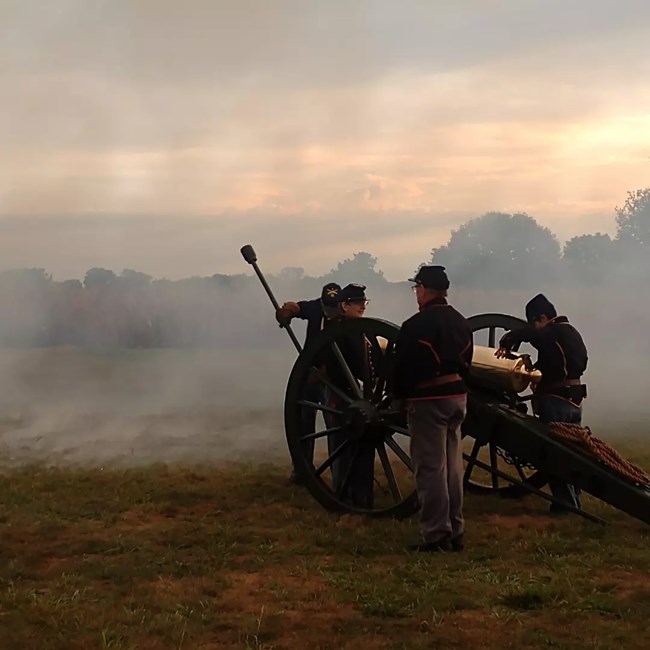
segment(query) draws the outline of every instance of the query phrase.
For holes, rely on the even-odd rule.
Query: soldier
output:
[[[496,356],[500,358],[508,356],[513,348],[524,342],[528,342],[538,350],[538,359],[535,365],[542,373],[542,379],[536,389],[533,407],[542,422],[561,422],[582,424],[582,402],[586,395],[586,386],[580,382],[587,366],[588,356],[582,337],[566,316],[558,316],[555,307],[543,294],[538,294],[528,302],[525,308],[528,327],[507,332],[500,341]],[[549,484],[552,494],[563,503],[580,508],[580,490],[572,485],[560,482],[551,476]],[[558,504],[553,503],[550,508],[551,514],[565,514],[571,511]]]
[[[280,325],[287,327],[293,318],[297,318],[308,321],[305,342],[305,346],[321,331],[328,321],[337,318],[340,314],[340,306],[339,299],[341,291],[340,285],[332,282],[323,286],[320,298],[295,302],[285,302],[276,313],[276,319]],[[321,404],[324,398],[322,384],[315,378],[311,377],[308,381],[302,399]],[[304,433],[314,433],[316,422],[316,410],[305,406],[302,410],[302,424]],[[290,480],[293,484],[301,485],[303,481],[292,464]],[[310,448],[308,452],[313,456],[314,444],[313,440],[307,443]]]
[[[413,289],[416,294],[419,312],[404,322],[396,342],[392,380],[393,396],[406,405],[411,443],[411,454],[415,470],[416,489],[421,506],[420,521],[422,543],[410,546],[409,550],[421,552],[463,551],[464,520],[463,515],[463,466],[461,440],[461,427],[466,415],[467,392],[463,377],[469,369],[473,354],[473,340],[472,333],[465,318],[447,302],[448,279],[443,266],[423,266],[410,281],[415,283]]]
[[[374,485],[373,484],[375,447],[357,441],[358,447],[346,449],[332,465],[333,487],[339,498],[360,507],[372,508]],[[358,379],[364,379],[364,364],[372,363],[373,350],[368,339],[349,338],[337,341],[341,353],[352,373]],[[355,284],[349,284],[342,289],[339,298],[341,319],[354,319],[363,317],[369,301],[365,293],[366,286]],[[326,363],[327,373],[334,385],[352,397],[350,386],[339,361],[332,355],[328,355]],[[346,431],[328,435],[328,448],[330,454],[347,439]],[[330,390],[326,390],[328,406],[340,410],[344,405],[340,397]],[[325,418],[328,428],[340,425],[340,416],[326,412]],[[350,469],[350,465],[354,460],[354,467]]]
[[[364,285],[356,284],[352,283],[345,286],[342,290],[339,296],[340,314],[342,318],[359,318],[364,316],[369,301],[366,296],[365,292],[366,288]]]

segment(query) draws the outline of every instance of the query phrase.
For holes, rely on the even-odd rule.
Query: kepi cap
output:
[[[342,290],[339,297],[339,302],[348,302],[365,301],[367,300],[365,292],[366,286],[352,283],[345,286]]]
[[[448,277],[443,266],[431,265],[426,266],[422,266],[413,278],[409,278],[409,281],[420,285],[426,288],[432,289],[440,291],[444,291],[448,289],[450,285]]]
[[[525,306],[526,318],[529,323],[539,319],[542,315],[546,315],[549,319],[558,316],[554,306],[544,295],[540,293],[533,298]]]
[[[321,294],[321,301],[323,305],[330,306],[334,306],[338,305],[340,296],[342,290],[339,284],[335,283],[329,283],[323,286]]]

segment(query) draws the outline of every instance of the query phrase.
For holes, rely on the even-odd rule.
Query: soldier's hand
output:
[[[513,346],[512,343],[512,332],[508,331],[501,338],[499,342],[499,346],[495,355],[498,358],[506,358],[509,354]]]
[[[285,327],[289,325],[292,318],[292,312],[283,307],[278,309],[275,314],[277,322],[282,326]]]
[[[509,358],[511,355],[510,350],[504,347],[500,347],[496,350],[495,355],[495,357],[499,359]]]
[[[286,327],[290,324],[291,319],[299,313],[300,309],[297,303],[289,302],[285,302],[276,312],[276,319],[279,324]]]

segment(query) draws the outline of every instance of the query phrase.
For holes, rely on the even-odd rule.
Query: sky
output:
[[[286,266],[302,266],[310,275],[322,274],[359,249],[375,254],[388,279],[401,280],[448,239],[453,228],[488,211],[527,212],[564,240],[581,233],[615,231],[614,208],[624,202],[627,191],[650,186],[650,4],[645,0],[436,0],[47,0],[0,0],[0,269],[43,266],[58,279],[81,277],[89,267],[134,268],[162,278],[249,272],[238,251],[244,243],[255,245],[262,268],[272,272]]]

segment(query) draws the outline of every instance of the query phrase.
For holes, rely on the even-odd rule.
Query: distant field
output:
[[[100,353],[66,349],[0,351],[0,467],[34,461],[58,464],[97,464],[116,463],[134,465],[156,461],[187,461],[254,460],[286,455],[282,417],[285,384],[296,355],[288,346],[273,350],[238,349],[224,350],[138,350]]]
[[[0,468],[32,462],[59,464],[140,465],[156,461],[175,462],[265,461],[287,457],[282,415],[285,386],[297,354],[286,337],[274,331],[272,345],[223,349],[177,349],[92,352],[66,348],[27,350],[0,350]],[[610,380],[591,388],[585,407],[585,421],[600,438],[647,437],[649,416],[647,398],[632,398],[630,388],[648,394],[641,383],[624,383],[625,391],[618,393]]]
[[[28,467],[11,471],[0,478],[0,647],[68,650],[92,648],[149,649],[296,648],[437,648],[516,649],[536,648],[641,650],[650,647],[650,527],[588,499],[586,506],[610,521],[605,527],[574,517],[558,520],[546,516],[546,503],[534,497],[516,501],[468,495],[466,506],[468,548],[465,553],[425,557],[407,554],[403,547],[417,538],[417,521],[374,521],[325,513],[303,489],[286,485],[286,466],[233,464],[221,466],[155,466],[126,470],[48,470]],[[649,449],[623,447],[628,456],[650,469]]]

